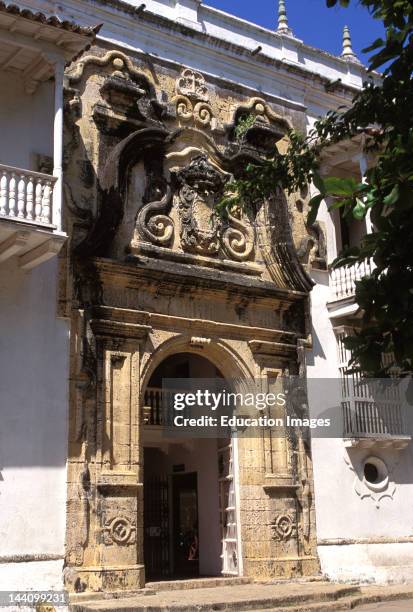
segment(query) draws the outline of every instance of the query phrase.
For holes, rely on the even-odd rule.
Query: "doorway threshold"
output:
[[[176,590],[188,590],[202,588],[211,588],[221,586],[233,586],[247,584],[249,584],[253,581],[249,578],[243,577],[235,577],[221,576],[219,577],[201,577],[186,579],[170,579],[153,582],[148,582],[145,584],[145,588],[158,592]]]

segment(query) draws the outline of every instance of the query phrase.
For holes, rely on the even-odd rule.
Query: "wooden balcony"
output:
[[[0,262],[4,262],[11,257],[18,256],[19,266],[24,269],[30,269],[57,254],[65,240],[66,236],[57,230],[56,226],[52,224],[53,214],[53,192],[57,179],[49,175],[0,164]]]
[[[380,382],[371,383],[368,379],[362,380],[358,374],[351,374],[342,379],[342,404],[344,428],[344,437],[346,446],[358,446],[368,448],[373,446],[403,448],[410,442],[411,436],[407,435],[399,386],[390,382],[380,391]]]

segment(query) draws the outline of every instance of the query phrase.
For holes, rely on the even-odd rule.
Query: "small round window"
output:
[[[379,477],[379,472],[377,468],[373,463],[367,462],[366,462],[364,466],[364,476],[367,482],[374,484],[378,483]]]
[[[367,487],[373,490],[384,490],[388,485],[389,479],[387,466],[382,460],[377,457],[368,457],[364,463],[363,470],[364,482]]]

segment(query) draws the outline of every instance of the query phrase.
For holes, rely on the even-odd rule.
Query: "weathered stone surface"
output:
[[[142,397],[151,374],[166,357],[181,351],[205,356],[229,381],[260,377],[270,382],[274,376],[298,374],[297,341],[305,342],[308,335],[308,293],[312,285],[295,250],[309,236],[297,198],[307,202],[307,194],[289,198],[280,192],[274,202],[258,202],[255,211],[231,210],[226,217],[218,217],[214,210],[231,175],[238,175],[245,164],[275,145],[283,155],[289,127],[305,126],[304,113],[268,103],[258,96],[248,98],[232,85],[207,81],[201,74],[185,69],[180,73],[160,63],[150,69],[139,57],[130,57],[117,50],[95,47],[69,69],[66,95],[69,111],[66,127],[66,225],[71,239],[62,268],[60,303],[72,320],[66,575],[67,587],[73,591],[126,590],[144,586],[143,528]],[[293,440],[273,439],[268,431],[263,438],[240,438],[238,460],[240,531],[245,575],[257,578],[313,574],[317,566],[310,452],[297,431]],[[235,140],[235,126],[246,113],[256,118],[242,145]],[[302,249],[301,262],[308,263],[308,250]]]

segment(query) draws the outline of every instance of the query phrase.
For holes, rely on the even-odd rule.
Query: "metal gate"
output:
[[[146,579],[158,579],[170,577],[170,565],[169,544],[170,540],[169,527],[169,518],[168,481],[167,477],[152,477],[144,481],[144,552]]]

